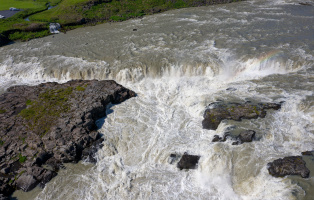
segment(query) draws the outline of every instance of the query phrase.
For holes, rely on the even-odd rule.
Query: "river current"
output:
[[[204,7],[181,9],[118,23],[109,23],[75,30],[23,43],[17,43],[0,48],[0,93],[4,92],[7,87],[18,84],[36,84],[49,81],[63,82],[73,79],[113,79],[136,92],[138,96],[118,105],[109,105],[106,118],[99,120],[99,130],[105,139],[103,148],[99,150],[96,165],[81,162],[77,164],[67,164],[65,169],[43,189],[38,188],[28,193],[17,191],[13,196],[20,199],[187,199],[235,200],[240,199],[256,200],[261,199],[314,199],[314,159],[305,158],[311,173],[308,179],[293,176],[282,178],[274,178],[268,174],[267,163],[286,156],[300,155],[302,151],[314,150],[314,99],[313,95],[314,81],[314,6],[299,5],[297,0],[249,0],[244,2]],[[269,111],[265,119],[245,120],[239,122],[225,121],[221,123],[216,131],[202,129],[201,123],[206,105],[218,100],[241,102],[249,101],[260,102],[285,102],[279,111]],[[222,136],[224,132],[235,126],[239,129],[256,129],[256,141],[235,146],[229,141],[222,143],[210,142],[216,134]],[[171,153],[183,154],[185,152],[201,156],[197,170],[180,170],[168,160]]]

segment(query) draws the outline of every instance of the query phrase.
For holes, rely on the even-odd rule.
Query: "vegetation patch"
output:
[[[83,85],[85,86],[77,86],[76,89],[78,91],[85,91],[85,90],[87,86],[88,85]]]
[[[29,9],[36,8],[44,6],[47,2],[48,1],[40,0],[6,0],[0,0],[0,10],[8,10],[12,7],[14,7],[20,9]]]
[[[31,105],[32,103],[32,101],[31,100],[27,100],[26,103],[26,105]]]
[[[27,157],[26,156],[22,156],[22,154],[19,154],[19,161],[21,164],[25,162],[27,159]]]
[[[0,114],[2,114],[6,112],[6,110],[1,108],[0,109]]]
[[[57,89],[49,89],[39,95],[39,99],[31,101],[27,101],[28,107],[18,114],[26,120],[26,124],[32,131],[41,136],[44,136],[56,122],[62,113],[70,112],[70,104],[68,101],[71,96],[73,90],[72,86],[67,88]]]

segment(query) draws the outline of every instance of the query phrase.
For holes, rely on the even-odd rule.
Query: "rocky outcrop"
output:
[[[240,121],[243,119],[255,119],[259,117],[264,118],[266,115],[266,110],[268,109],[272,109],[277,110],[281,108],[281,104],[273,103],[264,103],[254,104],[247,102],[242,104],[236,103],[230,103],[224,102],[220,101],[222,102],[216,102],[209,105],[204,114],[204,120],[202,121],[202,125],[204,129],[215,130],[217,129],[219,125],[222,120],[231,120]]]
[[[269,174],[275,177],[283,177],[287,175],[299,175],[303,178],[308,178],[310,173],[309,169],[306,167],[305,162],[302,158],[301,156],[292,156],[288,157],[284,157],[282,160],[281,158],[273,161],[274,162],[268,163],[268,168]]]
[[[8,89],[7,92],[0,96],[0,194],[7,196],[17,188],[28,191],[39,184],[43,186],[55,176],[59,168],[63,166],[62,163],[71,162],[76,162],[81,159],[84,149],[91,147],[89,152],[83,153],[92,159],[102,140],[97,143],[94,142],[101,139],[97,131],[96,120],[105,116],[107,105],[120,103],[129,98],[135,96],[134,92],[127,89],[113,81],[101,81],[93,80],[89,81],[75,80],[62,84],[54,83],[45,83],[35,86],[15,86]],[[43,165],[49,166],[43,169]]]
[[[186,153],[184,153],[184,154],[181,158],[177,165],[177,166],[180,170],[185,169],[196,169],[197,167],[198,162],[200,158],[200,156],[194,155],[190,155]]]

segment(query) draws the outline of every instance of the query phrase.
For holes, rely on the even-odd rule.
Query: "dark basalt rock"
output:
[[[285,157],[282,159],[277,159],[270,163],[268,163],[268,168],[269,174],[275,177],[283,177],[287,175],[299,175],[303,178],[308,178],[310,173],[309,169],[304,165],[306,164],[305,162],[302,158],[301,156],[291,156],[289,157]]]
[[[181,155],[173,153],[171,154],[170,155],[168,159],[168,163],[170,164],[173,164],[181,158]]]
[[[102,148],[104,146],[102,142],[105,140],[102,138],[99,139],[92,143],[90,147],[85,148],[82,152],[82,160],[84,160],[88,162],[95,163],[96,163],[97,160],[95,158],[96,152],[97,154],[98,149]]]
[[[314,150],[312,151],[308,151],[302,152],[302,155],[309,156],[314,156]]]
[[[204,120],[202,121],[202,125],[204,129],[215,130],[217,129],[219,125],[222,120],[231,120],[240,121],[243,119],[255,119],[259,117],[264,118],[266,115],[266,110],[268,109],[272,109],[277,110],[281,108],[281,104],[273,103],[264,103],[254,104],[247,102],[242,104],[236,103],[228,103],[224,102],[220,101],[222,102],[217,102],[210,104],[204,113]]]
[[[246,131],[242,131],[235,139],[238,141],[232,143],[232,145],[237,145],[245,143],[252,142],[255,136],[256,132],[253,130],[244,130]]]
[[[127,99],[135,96],[134,92],[127,89],[113,81],[81,80],[74,80],[63,84],[53,83],[45,83],[35,86],[14,86],[8,89],[6,93],[0,95],[0,193],[8,197],[17,187],[27,192],[39,184],[43,186],[54,177],[59,169],[63,167],[62,163],[71,162],[76,162],[82,158],[83,151],[87,153],[92,158],[97,150],[101,145],[100,135],[97,131],[96,120],[105,117],[107,105],[121,103]],[[98,139],[97,145],[93,144]],[[90,151],[83,149],[90,148]]]
[[[232,136],[229,132],[225,133],[223,137],[217,136],[219,135],[214,135],[212,142],[224,142],[229,138],[236,141],[231,144],[233,145],[237,145],[242,144],[246,142],[252,142],[255,136],[256,132],[253,130],[244,130],[246,131],[242,131],[238,136]]]
[[[10,199],[2,194],[0,194],[0,200],[8,200]]]
[[[254,137],[255,137],[256,132],[253,130],[246,130],[242,132],[241,132],[239,136],[238,137],[239,140],[241,144],[247,142],[252,142]]]
[[[223,137],[217,136],[219,135],[214,135],[214,137],[212,141],[213,142],[225,142],[228,138],[232,138],[229,132],[228,132],[226,133],[225,133]]]
[[[45,168],[49,168],[51,171],[58,172],[60,168],[61,169],[65,169],[65,167],[61,161],[56,159],[53,157],[52,157],[46,161],[45,164]]]
[[[181,158],[177,165],[177,166],[180,170],[185,169],[196,169],[197,167],[198,162],[200,158],[200,156],[194,155],[188,155],[186,152]]]
[[[25,192],[27,192],[31,190],[36,187],[39,182],[34,178],[34,176],[27,174],[28,175],[24,174],[16,181],[16,184],[17,188],[23,190]]]

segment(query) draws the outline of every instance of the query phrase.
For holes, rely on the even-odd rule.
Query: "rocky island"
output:
[[[0,96],[0,179],[0,194],[8,196],[16,189],[27,191],[31,190],[39,184],[43,186],[55,176],[62,163],[73,162],[77,162],[84,156],[93,156],[94,151],[100,144],[102,140],[101,136],[97,131],[96,120],[105,117],[106,113],[106,108],[109,103],[117,104],[135,96],[134,92],[118,84],[114,81],[80,80],[74,80],[63,84],[59,84],[54,82],[45,83],[35,86],[13,86]]]

